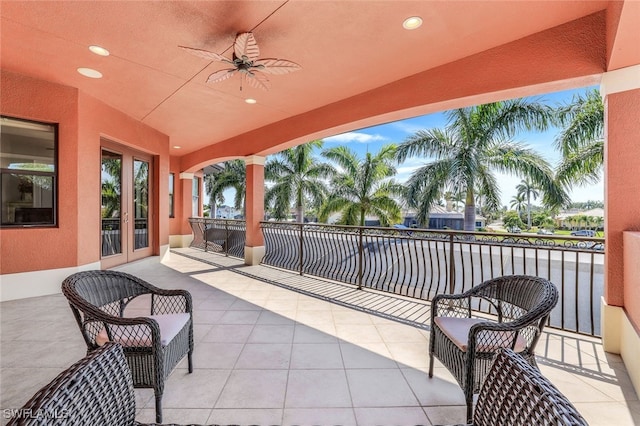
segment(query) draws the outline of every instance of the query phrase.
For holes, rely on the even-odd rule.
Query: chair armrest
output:
[[[521,335],[519,340],[519,331],[527,325],[522,325],[517,321],[502,323],[490,321],[484,321],[470,327],[468,338],[468,350],[470,354],[477,352],[494,352],[500,348],[516,349],[516,351],[521,351],[526,349],[529,343]],[[517,343],[520,343],[520,348],[517,348]]]
[[[191,314],[193,310],[192,296],[187,290],[165,290],[157,289],[160,291],[153,291],[152,296],[151,315],[178,313],[187,313]]]
[[[124,348],[139,347],[152,347],[154,351],[158,351],[162,348],[160,329],[158,322],[151,318],[144,317],[124,318],[109,316],[106,315],[102,318],[94,318],[91,323],[99,322],[105,326],[106,335],[109,341],[113,341],[121,344]],[[100,333],[93,324],[88,324],[94,334],[93,340],[96,346],[100,346],[98,339]]]
[[[470,309],[470,296],[466,293],[455,295],[441,294],[437,295],[432,299],[431,314],[431,323],[433,324],[435,317],[459,317],[461,318],[470,317],[471,314]]]

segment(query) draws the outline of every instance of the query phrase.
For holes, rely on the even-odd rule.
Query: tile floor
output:
[[[186,288],[193,294],[196,349],[194,355],[195,371],[188,375],[184,360],[168,379],[163,400],[165,423],[285,425],[422,425],[462,423],[465,415],[463,394],[450,374],[438,363],[433,379],[428,379],[427,330],[273,285],[279,275],[284,281],[292,274],[263,267],[227,267],[225,257],[213,265],[172,253],[169,260],[159,263],[156,257],[119,267],[163,288]],[[33,393],[64,369],[85,354],[85,347],[65,299],[60,294],[1,303],[0,409],[19,408]],[[604,353],[598,339],[549,330],[537,347],[540,368],[571,400],[591,425],[640,425],[640,403],[619,356]],[[137,421],[148,422],[155,420],[152,390],[137,390]],[[266,274],[272,283],[259,279]]]

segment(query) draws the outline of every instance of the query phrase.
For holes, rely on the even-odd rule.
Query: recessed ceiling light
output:
[[[249,104],[255,104],[258,102],[254,99],[252,98],[249,98],[245,99],[245,102]]]
[[[82,75],[87,77],[96,79],[101,78],[103,77],[102,73],[96,70],[89,68],[78,68],[77,71]]]
[[[175,149],[181,149],[181,146],[176,145],[172,147]]]
[[[406,19],[403,23],[403,27],[408,30],[411,30],[419,28],[422,25],[423,21],[420,17],[416,16],[414,16]]]
[[[89,50],[95,54],[102,56],[109,56],[110,52],[106,49],[100,46],[95,45],[91,45],[90,47],[89,45]]]

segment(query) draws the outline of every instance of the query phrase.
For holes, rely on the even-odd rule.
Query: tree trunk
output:
[[[304,209],[302,205],[297,205],[296,208],[296,217],[298,222],[303,223],[304,221]]]
[[[464,217],[464,231],[475,231],[476,214],[475,211],[475,203],[473,193],[471,190],[467,190],[466,202],[465,206]]]
[[[527,223],[528,229],[531,229],[532,225],[531,218],[531,208],[530,193],[528,193],[527,196],[527,216],[528,218]]]

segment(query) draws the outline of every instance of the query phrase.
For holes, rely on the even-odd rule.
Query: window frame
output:
[[[175,173],[169,173],[169,218],[175,218]]]
[[[46,176],[52,179],[52,223],[2,223],[2,218],[0,218],[0,229],[18,229],[49,228],[59,228],[59,123],[27,119],[3,114],[0,117],[17,121],[39,125],[51,126],[53,131],[53,157],[54,171],[50,172],[31,170],[12,169],[0,167],[0,203],[4,202],[2,195],[2,182],[4,175]]]

